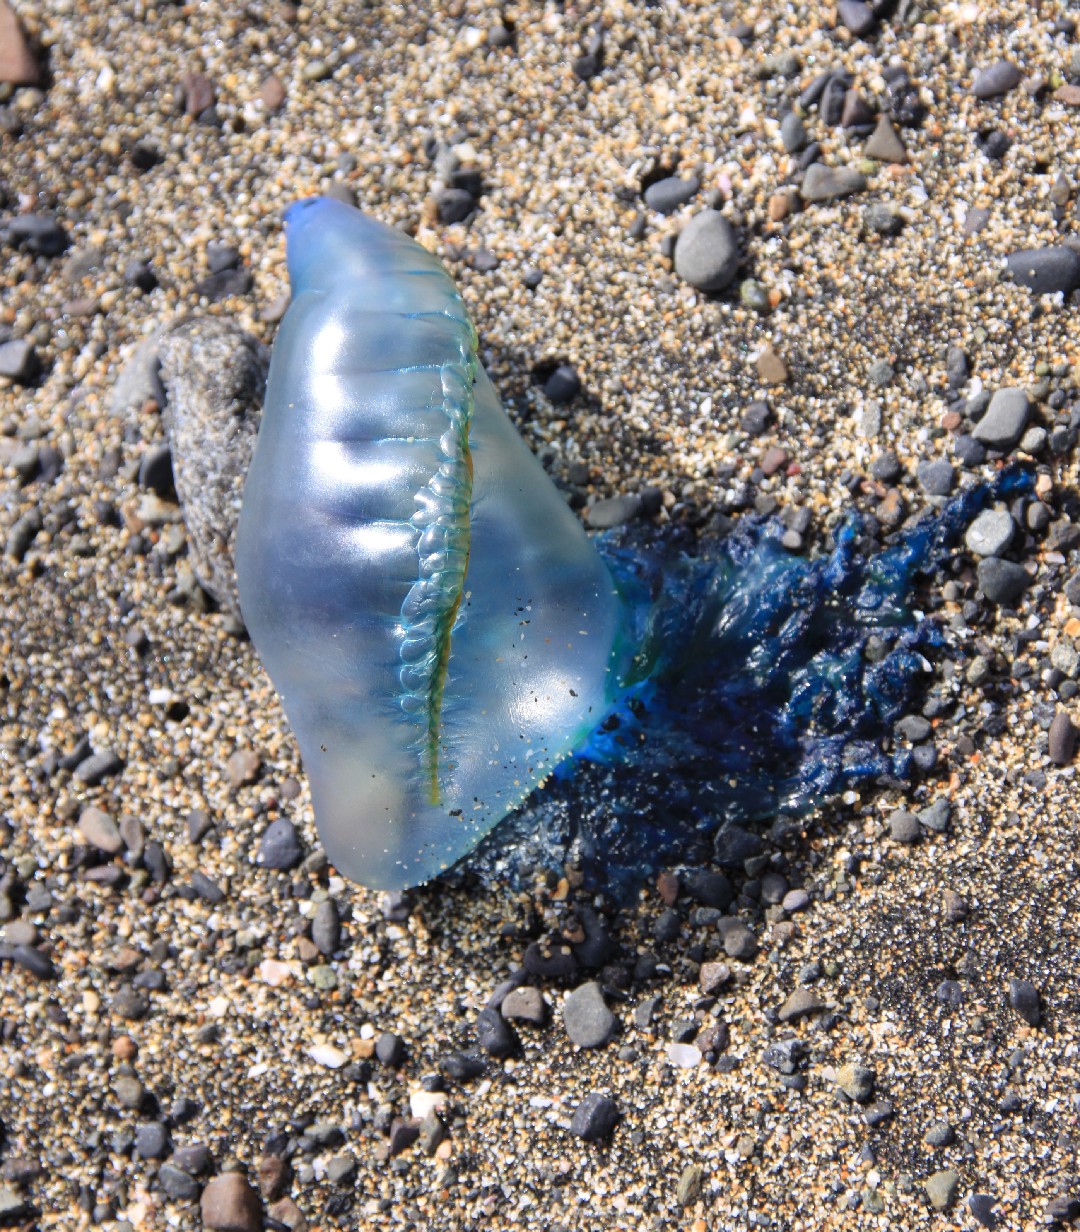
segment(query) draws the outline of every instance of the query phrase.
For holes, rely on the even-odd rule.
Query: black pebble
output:
[[[609,1097],[594,1092],[587,1095],[576,1108],[571,1119],[570,1131],[588,1143],[603,1140],[611,1136],[619,1119],[618,1105]]]

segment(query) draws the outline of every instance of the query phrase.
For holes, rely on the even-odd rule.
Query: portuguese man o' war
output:
[[[883,754],[880,741],[912,696],[936,627],[913,616],[906,604],[914,573],[938,559],[989,494],[974,488],[873,557],[859,556],[854,523],[840,532],[832,555],[811,561],[784,552],[774,527],[754,520],[691,557],[665,558],[655,545],[591,540],[512,425],[476,356],[476,337],[461,298],[440,261],[401,232],[334,200],[312,197],[286,213],[288,269],[293,295],[274,347],[260,432],[245,490],[236,550],[242,614],[298,740],[326,853],[344,875],[376,889],[402,889],[425,882],[455,864],[550,777],[582,757],[652,781],[680,763],[705,789],[686,811],[694,827],[808,809],[847,782],[905,772],[903,757]],[[657,818],[643,816],[613,837],[611,858],[639,871],[662,854]]]

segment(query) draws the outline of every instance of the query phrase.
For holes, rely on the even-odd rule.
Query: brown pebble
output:
[[[283,84],[277,76],[272,74],[262,84],[260,91],[260,98],[265,108],[269,111],[276,111],[282,106],[286,98],[286,90]]]
[[[1065,84],[1056,90],[1053,96],[1055,100],[1070,106],[1080,106],[1080,85],[1072,84]]]
[[[788,370],[787,365],[771,344],[767,344],[757,358],[756,367],[758,375],[762,382],[768,385],[782,384],[788,380]]]
[[[511,1021],[522,1021],[538,1026],[543,1025],[547,1015],[547,1006],[539,989],[531,986],[521,986],[509,992],[501,1004],[501,1012],[504,1018]]]
[[[713,995],[730,979],[731,973],[730,967],[726,963],[719,961],[710,961],[702,964],[699,973],[699,981],[702,991],[709,996]]]
[[[184,75],[182,82],[186,114],[195,118],[215,104],[215,92],[213,84],[209,77],[202,73],[193,72]]]
[[[37,85],[40,79],[40,69],[31,51],[14,9],[4,0],[0,0],[0,82],[16,85]]]
[[[262,1208],[258,1195],[244,1176],[236,1171],[216,1176],[209,1181],[202,1193],[200,1206],[203,1228],[215,1232],[260,1232],[263,1226]]]
[[[791,206],[791,198],[787,192],[775,192],[770,196],[767,207],[769,219],[774,222],[779,222],[784,220],[790,212]]]
[[[782,447],[773,446],[765,451],[760,463],[761,471],[767,476],[773,475],[787,464],[789,457],[787,453]]]
[[[942,428],[950,432],[955,432],[960,426],[963,421],[963,419],[959,412],[951,410],[942,415],[940,423]]]
[[[1048,750],[1051,761],[1056,765],[1062,766],[1071,763],[1075,752],[1077,732],[1067,712],[1059,708],[1052,722],[1049,731],[1049,743]]]
[[[293,1232],[308,1232],[309,1226],[308,1221],[294,1201],[290,1198],[284,1197],[270,1206],[269,1211],[270,1216],[279,1223],[283,1224]]]
[[[114,1056],[121,1061],[131,1061],[137,1056],[138,1048],[134,1040],[128,1035],[121,1035],[112,1042],[111,1049]]]
[[[902,521],[905,514],[905,507],[903,499],[899,490],[891,487],[886,493],[884,498],[875,509],[875,516],[887,527],[894,527]]]
[[[236,750],[229,758],[226,767],[227,778],[231,786],[236,787],[254,782],[258,776],[261,764],[260,756],[254,750],[246,749]]]
[[[679,879],[677,874],[667,870],[659,872],[657,879],[657,890],[663,902],[669,907],[674,905],[678,899],[679,893]]]
[[[291,1169],[288,1161],[280,1156],[265,1153],[259,1159],[257,1165],[257,1176],[259,1188],[265,1199],[272,1201],[282,1196],[291,1178]]]

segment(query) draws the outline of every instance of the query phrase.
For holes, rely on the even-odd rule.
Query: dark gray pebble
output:
[[[877,18],[871,5],[863,0],[839,0],[837,7],[837,13],[842,23],[852,34],[858,37],[868,33],[873,29]]]
[[[815,163],[807,168],[803,178],[800,190],[805,200],[815,203],[827,202],[861,192],[866,188],[866,179],[862,173],[850,167],[829,167],[821,163]]]
[[[955,481],[955,473],[952,466],[948,461],[941,459],[922,460],[918,466],[918,479],[921,487],[929,496],[946,497],[952,492]]]
[[[568,1035],[573,1043],[583,1048],[597,1048],[607,1043],[614,1033],[618,1021],[608,1008],[599,984],[591,981],[576,989],[567,996],[562,1009],[562,1020]]]
[[[951,807],[947,798],[942,796],[925,808],[921,809],[918,814],[919,820],[924,829],[937,833],[943,833],[948,829],[951,813]]]
[[[207,298],[211,302],[217,302],[229,297],[246,295],[252,289],[253,281],[251,273],[244,269],[225,269],[207,276],[195,284],[195,295]]]
[[[563,945],[550,945],[539,942],[532,942],[526,949],[523,956],[523,964],[527,972],[542,979],[565,979],[576,975],[579,969],[578,961],[571,948]]]
[[[897,732],[912,743],[917,743],[927,738],[930,734],[932,729],[929,720],[920,715],[908,715],[901,719],[896,725]]]
[[[966,433],[955,437],[953,443],[953,450],[954,456],[961,465],[970,468],[979,466],[985,461],[987,452],[985,446]]]
[[[1014,280],[1037,294],[1056,293],[1068,294],[1080,287],[1080,252],[1066,245],[1058,245],[1025,250],[1010,255],[1007,259],[1007,266]]]
[[[134,1146],[139,1156],[144,1159],[162,1159],[169,1151],[169,1135],[166,1127],[162,1122],[152,1121],[138,1124],[135,1131]]]
[[[920,839],[922,832],[919,820],[913,813],[902,809],[897,809],[889,817],[889,828],[890,836],[894,841],[904,844],[914,844]]]
[[[212,241],[206,245],[207,264],[211,274],[216,274],[239,267],[241,257],[239,251],[231,245]]]
[[[394,1069],[399,1068],[405,1058],[405,1045],[402,1038],[394,1032],[384,1031],[378,1036],[375,1046],[375,1055],[379,1062],[385,1067]]]
[[[50,980],[56,977],[56,971],[50,957],[36,946],[27,944],[19,944],[13,947],[11,956],[17,964],[41,980]]]
[[[767,430],[771,416],[769,405],[763,401],[754,401],[747,406],[740,419],[740,426],[743,431],[752,436],[760,436]]]
[[[992,1196],[984,1193],[974,1193],[969,1196],[968,1204],[969,1210],[974,1219],[981,1225],[989,1229],[996,1229],[998,1221],[994,1211],[995,1201]]]
[[[738,238],[730,223],[716,211],[706,210],[694,216],[679,235],[674,254],[675,270],[679,277],[698,289],[707,292],[718,292],[730,285],[736,274],[739,257]]]
[[[593,1092],[585,1096],[572,1115],[570,1127],[572,1133],[587,1142],[601,1141],[610,1137],[613,1133],[619,1119],[619,1107],[612,1098]]]
[[[964,1002],[964,991],[962,985],[956,980],[943,980],[935,991],[935,999],[947,1006],[955,1008],[961,1006]]]
[[[988,403],[985,411],[979,419],[973,434],[975,439],[989,448],[1003,452],[1009,450],[1021,439],[1030,414],[1030,403],[1024,389],[1008,387],[996,391]]]
[[[129,985],[124,985],[117,991],[112,1000],[112,1011],[120,1018],[129,1021],[138,1021],[146,1017],[150,1009],[150,1002],[143,993]]]
[[[465,221],[476,207],[476,201],[472,194],[462,188],[447,188],[438,193],[436,197],[436,204],[439,221],[446,226]]]
[[[953,1128],[948,1122],[938,1121],[931,1125],[924,1135],[923,1140],[927,1145],[936,1148],[942,1148],[951,1145],[955,1140],[955,1132]]]
[[[795,153],[804,148],[807,138],[804,122],[797,112],[792,110],[787,112],[781,120],[779,131],[784,148],[788,153]]]
[[[500,1059],[510,1056],[519,1049],[519,1041],[513,1029],[498,1010],[491,1008],[482,1009],[477,1017],[476,1030],[477,1043],[488,1055]]]
[[[158,278],[150,263],[144,259],[134,258],[127,263],[124,268],[124,280],[127,285],[132,286],[146,294],[154,290],[159,284]]]
[[[87,786],[95,786],[103,780],[119,771],[123,764],[117,754],[110,750],[102,750],[86,758],[75,768],[74,777],[77,781]]]
[[[1021,70],[1014,64],[1004,59],[978,71],[975,76],[972,89],[976,98],[986,100],[1004,95],[1016,87],[1022,79]]]
[[[684,179],[676,176],[670,176],[650,184],[644,193],[644,200],[650,208],[662,214],[670,214],[692,198],[700,189],[700,181],[695,178]]]
[[[580,379],[574,367],[568,364],[560,364],[546,379],[543,386],[544,394],[549,400],[558,405],[568,403],[580,393],[582,387]]]
[[[218,904],[225,901],[226,897],[225,893],[216,883],[198,869],[192,876],[191,884],[197,895],[206,902],[213,904]]]
[[[25,339],[11,339],[0,343],[0,376],[21,383],[26,383],[34,379],[40,367],[40,362],[36,351],[32,343]]]
[[[260,842],[257,861],[261,867],[279,870],[290,870],[296,867],[302,858],[303,852],[298,831],[294,824],[288,818],[278,818],[269,824]]]
[[[867,206],[864,213],[864,218],[868,228],[878,234],[885,236],[896,235],[903,227],[903,218],[894,206],[885,202],[875,202]]]
[[[166,1195],[171,1200],[177,1202],[187,1202],[198,1198],[201,1192],[201,1184],[187,1172],[166,1161],[160,1167],[157,1174],[158,1181]]]
[[[866,1107],[863,1113],[864,1123],[869,1127],[874,1128],[886,1124],[891,1120],[895,1113],[894,1105],[889,1100],[878,1100]]]
[[[799,1038],[790,1038],[770,1044],[765,1050],[762,1057],[763,1064],[785,1075],[793,1075],[804,1065],[806,1057],[806,1047]]]
[[[686,876],[684,885],[687,895],[702,905],[724,911],[728,909],[735,897],[734,887],[726,875],[717,871],[693,871]]]
[[[68,241],[67,235],[62,226],[52,216],[41,214],[22,214],[8,220],[2,226],[9,240],[17,246],[37,254],[47,256],[57,256],[66,249]]]
[[[1030,578],[1026,570],[1019,564],[996,557],[987,557],[979,562],[977,573],[979,588],[990,602],[1003,605],[1012,603],[1019,598],[1030,583]]]
[[[642,506],[640,497],[629,493],[608,498],[603,498],[593,503],[586,511],[586,522],[593,529],[607,529],[633,521],[640,516]]]
[[[170,445],[166,442],[150,446],[143,455],[140,461],[138,481],[140,487],[152,491],[162,498],[169,498],[175,493]]]
[[[1072,761],[1076,747],[1077,731],[1066,711],[1059,709],[1051,723],[1048,734],[1048,751],[1050,759],[1055,765],[1067,765]]]
[[[476,1050],[451,1052],[442,1058],[441,1067],[450,1078],[457,1082],[464,1082],[474,1080],[482,1076],[486,1072],[487,1066],[483,1056]]]
[[[311,933],[313,942],[324,956],[330,956],[339,948],[341,933],[340,919],[337,907],[333,899],[327,899],[318,905],[312,924]]]
[[[1031,982],[1023,979],[1014,978],[1009,980],[1008,991],[1008,998],[1010,1006],[1031,1026],[1038,1026],[1041,1021],[1041,1009],[1039,992]]]

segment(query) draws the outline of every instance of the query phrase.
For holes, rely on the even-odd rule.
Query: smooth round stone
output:
[[[1030,404],[1025,390],[1015,387],[1009,387],[996,391],[974,430],[973,435],[978,442],[990,448],[1004,452],[1012,448],[1022,437],[1030,411]]]
[[[1020,69],[1014,64],[1004,59],[978,71],[975,77],[972,89],[976,97],[983,100],[999,97],[1009,92],[1019,84],[1022,75]]]
[[[695,178],[685,178],[670,176],[653,183],[645,190],[644,197],[646,204],[652,209],[662,214],[672,213],[696,194],[700,187],[700,181]]]
[[[782,143],[786,152],[793,153],[800,151],[806,144],[807,136],[804,123],[800,116],[794,111],[788,111],[781,121],[779,130]]]
[[[805,200],[815,203],[827,202],[863,191],[866,187],[866,179],[862,173],[850,167],[831,167],[815,162],[805,172],[800,191]]]
[[[1026,570],[1019,564],[996,557],[987,557],[980,562],[977,570],[978,586],[989,601],[998,604],[1010,604],[1020,596],[1030,583],[1030,578]]]
[[[736,274],[739,256],[737,236],[730,223],[717,212],[710,210],[695,215],[679,235],[675,251],[675,269],[678,276],[698,289],[708,292],[718,292],[730,285]]]
[[[969,550],[980,557],[1000,556],[1009,546],[1015,534],[1015,523],[1007,510],[986,510],[980,514],[970,526],[965,535],[965,543]]]
[[[1007,259],[1007,266],[1015,282],[1030,289],[1037,294],[1061,293],[1066,295],[1080,287],[1080,252],[1065,245],[1054,245],[1046,247],[1024,250],[1010,255]]]

